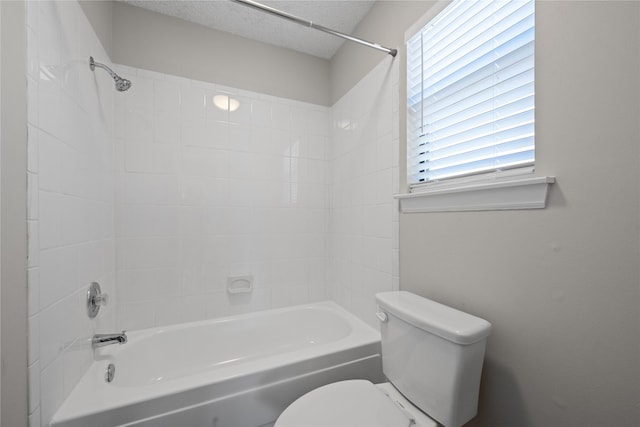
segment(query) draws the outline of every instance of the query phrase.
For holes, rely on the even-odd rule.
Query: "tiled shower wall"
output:
[[[133,329],[215,317],[326,299],[325,278],[328,200],[327,153],[329,134],[329,112],[327,108],[118,65],[119,72],[132,80],[133,86],[128,92],[116,98],[117,191],[116,202],[118,312],[119,328]],[[228,276],[253,276],[253,293],[231,295],[227,291]],[[218,108],[213,101],[215,96],[227,96],[238,109]]]
[[[101,71],[91,72],[87,61],[91,54],[99,61],[108,63],[108,57],[78,4],[74,2],[43,2],[29,1],[27,6],[28,74],[28,237],[29,391],[30,426],[48,425],[54,413],[84,373],[93,358],[89,337],[94,333],[115,330],[114,307],[105,306],[97,319],[89,320],[85,310],[86,291],[92,281],[98,281],[105,292],[115,296],[114,199],[114,150],[112,134],[114,92],[112,79]]]
[[[134,83],[129,92],[117,93],[107,73],[88,70],[88,55],[111,65],[84,14],[76,2],[27,2],[29,121],[29,368],[30,422],[32,426],[46,425],[93,359],[89,338],[95,333],[175,323],[332,298],[375,327],[373,293],[398,288],[397,207],[391,196],[397,189],[398,147],[398,65],[384,61],[331,109],[117,65],[112,67]],[[86,318],[84,297],[89,283],[95,279],[112,298],[95,321]],[[228,276],[251,275],[255,281],[253,293],[230,295],[226,289]],[[225,95],[239,101],[235,111],[217,109],[212,102],[215,95]]]
[[[330,179],[329,264],[327,282],[331,298],[377,329],[378,325],[374,295],[378,292],[396,290],[399,286],[399,266],[398,235],[399,223],[397,202],[392,196],[398,193],[399,160],[398,63],[389,58],[382,62],[355,86],[332,107],[332,128],[331,149],[329,157],[331,168]]]

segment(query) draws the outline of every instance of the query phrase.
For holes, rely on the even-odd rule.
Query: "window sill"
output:
[[[405,213],[464,211],[535,209],[545,208],[550,184],[555,183],[555,177],[511,177],[505,180],[486,182],[471,182],[455,184],[439,185],[421,189],[417,192],[395,196],[400,202],[400,212]]]

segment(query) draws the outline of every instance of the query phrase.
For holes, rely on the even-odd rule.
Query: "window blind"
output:
[[[411,185],[534,165],[534,0],[455,0],[407,42],[408,152],[408,174]]]

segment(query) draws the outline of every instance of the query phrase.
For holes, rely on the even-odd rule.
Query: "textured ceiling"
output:
[[[129,4],[203,25],[225,32],[310,54],[321,58],[330,59],[344,41],[343,39],[267,14],[228,0],[189,1],[179,0],[174,1],[156,0],[118,0]],[[349,34],[369,11],[375,0],[299,0],[277,1],[263,0],[261,3],[326,27]]]

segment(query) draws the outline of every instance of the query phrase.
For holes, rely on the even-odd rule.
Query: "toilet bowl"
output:
[[[380,320],[383,371],[389,382],[377,385],[365,380],[347,380],[323,386],[307,393],[288,406],[276,421],[275,427],[400,427],[404,426],[427,427],[460,427],[476,415],[480,380],[487,338],[491,329],[490,322],[408,292],[398,291],[377,294],[378,311],[376,315]]]
[[[280,415],[274,427],[324,427],[331,426],[354,427],[437,427],[437,423],[422,412],[401,395],[390,383],[374,384],[366,380],[346,380],[323,386],[306,394],[294,402]]]

